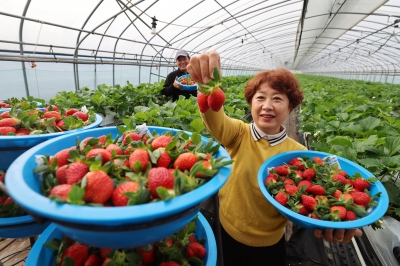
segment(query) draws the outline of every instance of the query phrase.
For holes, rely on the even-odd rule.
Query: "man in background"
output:
[[[177,81],[178,78],[183,75],[188,74],[187,70],[187,66],[190,60],[190,57],[187,51],[183,50],[178,50],[176,54],[175,59],[178,69],[172,72],[168,75],[166,79],[162,90],[161,91],[162,95],[167,96],[172,96],[172,100],[174,101],[178,100],[180,95],[184,95],[187,100],[192,94],[195,98],[197,95],[197,90],[191,91],[187,91],[182,88]]]

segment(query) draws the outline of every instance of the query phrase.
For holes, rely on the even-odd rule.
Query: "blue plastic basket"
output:
[[[62,232],[56,224],[52,223],[43,233],[38,239],[35,243],[30,252],[28,256],[26,261],[26,265],[32,266],[36,265],[45,266],[50,266],[54,265],[55,261],[55,257],[53,254],[53,250],[45,247],[43,244],[54,239],[55,238],[62,239]],[[195,232],[198,239],[206,239],[204,244],[206,251],[206,255],[203,259],[204,265],[211,266],[216,265],[217,257],[217,250],[215,237],[211,228],[209,224],[203,215],[199,211],[198,218],[196,222],[196,227],[197,227]]]
[[[182,86],[183,90],[192,91],[198,90],[197,89],[197,84],[193,85],[185,85],[180,83],[181,78],[185,78],[190,77],[190,74],[186,74],[181,76],[177,79],[177,82]]]
[[[43,134],[38,135],[16,136],[0,136],[0,152],[5,149],[14,150],[19,150],[15,148],[22,148],[24,151],[38,144],[50,139],[60,136],[77,132],[94,128],[98,127],[102,122],[102,117],[96,113],[96,120],[92,123],[84,127],[78,129],[72,130],[53,133]]]
[[[349,229],[360,228],[371,224],[380,219],[385,213],[388,207],[389,203],[388,195],[380,180],[372,184],[370,189],[371,197],[379,192],[383,192],[378,200],[378,206],[374,207],[368,215],[360,219],[352,221],[340,222],[327,221],[319,220],[307,217],[294,212],[278,203],[269,193],[264,184],[266,178],[268,174],[268,168],[272,168],[289,162],[292,158],[308,156],[309,158],[315,157],[319,157],[323,158],[332,154],[316,151],[310,151],[303,150],[297,151],[285,152],[274,156],[264,162],[260,168],[258,174],[258,183],[262,193],[271,204],[284,216],[289,220],[298,225],[311,230],[318,229],[332,228],[333,229]],[[357,172],[364,178],[368,178],[374,175],[359,165],[349,160],[337,155],[341,168],[351,176]]]
[[[6,185],[10,194],[19,205],[34,215],[56,222],[63,232],[72,238],[90,245],[114,248],[126,248],[134,246],[140,246],[154,242],[174,233],[188,223],[199,211],[202,203],[217,192],[226,183],[231,171],[231,165],[222,167],[217,174],[206,183],[195,190],[167,201],[163,201],[135,206],[102,208],[86,206],[79,206],[68,204],[60,204],[40,194],[40,179],[32,173],[36,166],[35,155],[53,155],[61,149],[68,148],[75,145],[77,136],[81,140],[87,137],[97,137],[103,135],[112,134],[114,138],[118,133],[117,127],[107,127],[73,133],[49,140],[34,147],[21,155],[13,162],[8,171],[14,178],[6,180]],[[180,130],[158,127],[148,127],[151,132],[156,131],[159,135],[167,131],[175,134]],[[216,157],[224,156],[229,161],[231,156],[221,146]]]

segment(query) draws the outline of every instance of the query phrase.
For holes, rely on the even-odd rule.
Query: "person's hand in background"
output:
[[[176,77],[174,83],[173,84],[174,88],[182,90],[182,89],[181,85],[177,82],[178,77]]]

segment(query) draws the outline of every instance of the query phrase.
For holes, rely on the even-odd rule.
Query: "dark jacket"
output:
[[[185,74],[187,74],[178,69],[168,74],[168,75],[166,79],[162,90],[161,91],[162,95],[168,96],[172,96],[172,100],[175,101],[179,99],[179,95],[183,95],[187,99],[192,95],[197,98],[197,90],[193,91],[188,91],[177,89],[173,86],[176,77],[179,77]]]

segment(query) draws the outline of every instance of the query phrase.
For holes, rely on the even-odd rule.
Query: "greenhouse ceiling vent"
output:
[[[303,11],[298,24],[293,69],[301,69],[303,65],[322,51],[328,46],[380,7],[385,4],[389,0],[376,0],[372,1],[356,0],[331,0],[330,8],[328,8],[327,1],[313,0],[304,1]]]

